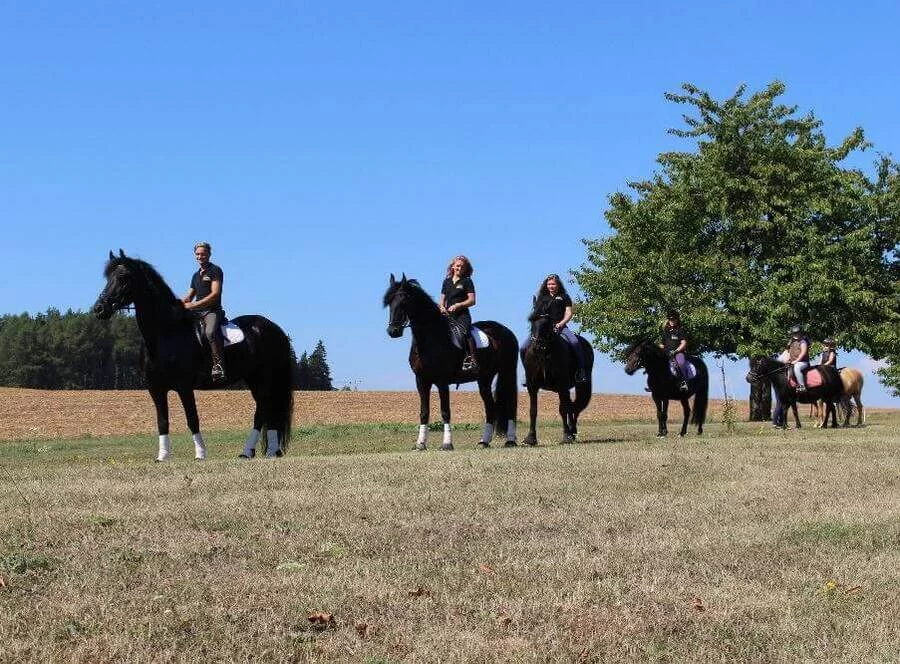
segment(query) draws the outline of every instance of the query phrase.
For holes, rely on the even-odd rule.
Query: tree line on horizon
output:
[[[101,321],[90,313],[70,311],[63,313],[53,307],[38,314],[0,315],[0,386],[40,389],[98,390],[141,389],[145,387],[140,361],[142,339],[134,317],[123,313],[115,315],[108,321]],[[312,353],[303,352],[294,363],[294,388],[300,390],[333,390],[332,379],[324,342],[320,339]],[[231,385],[230,389],[244,389],[241,382]]]

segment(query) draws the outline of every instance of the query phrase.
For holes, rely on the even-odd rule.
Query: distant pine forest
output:
[[[42,389],[90,389],[95,390],[140,389],[145,387],[140,365],[142,339],[133,316],[119,313],[106,322],[89,313],[69,311],[62,313],[52,308],[45,313],[0,316],[0,386]],[[321,339],[312,353],[303,352],[295,361],[295,390],[333,390],[332,380],[323,343]],[[244,384],[236,383],[232,388],[241,389]]]

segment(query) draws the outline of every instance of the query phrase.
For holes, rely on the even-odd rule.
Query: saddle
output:
[[[239,344],[245,340],[245,336],[243,330],[237,325],[230,321],[225,321],[219,328],[219,332],[223,347]],[[202,331],[202,322],[198,319],[195,325],[194,331],[198,341],[204,348],[208,345],[207,341]]]
[[[474,325],[472,325],[470,335],[474,339],[476,348],[479,349],[489,347],[490,340],[486,333]],[[468,347],[465,343],[464,335],[461,328],[451,322],[450,326],[451,334],[451,340],[456,347],[462,350],[468,351]]]
[[[807,388],[813,388],[821,386],[824,383],[822,373],[817,365],[816,367],[809,367],[803,371],[806,381]],[[797,388],[798,384],[794,375],[793,368],[788,365],[788,384],[793,388]]]
[[[695,378],[697,374],[696,368],[689,358],[686,358],[686,375],[684,376],[684,380],[690,380]],[[676,361],[670,357],[669,364],[670,374],[677,379],[680,375],[679,368]]]

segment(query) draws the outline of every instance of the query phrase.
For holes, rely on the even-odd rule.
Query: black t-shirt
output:
[[[195,292],[194,300],[200,300],[208,296],[212,291],[211,285],[213,281],[219,281],[221,285],[223,282],[223,271],[215,264],[209,263],[206,270],[202,274],[199,269],[193,276],[191,280],[191,288]],[[221,303],[217,306],[204,309],[204,311],[211,311],[221,309]]]
[[[471,277],[463,277],[454,284],[452,278],[448,277],[443,281],[441,292],[444,296],[444,305],[447,309],[452,305],[467,301],[469,293],[475,293],[475,287]]]
[[[663,341],[665,349],[668,352],[677,349],[681,343],[681,341],[687,339],[687,334],[684,328],[680,325],[673,328],[666,327],[663,331]]]
[[[550,320],[555,324],[561,321],[565,316],[565,311],[567,307],[573,306],[572,300],[568,294],[558,293],[555,297],[546,292],[535,302],[534,311],[537,315],[549,315]]]

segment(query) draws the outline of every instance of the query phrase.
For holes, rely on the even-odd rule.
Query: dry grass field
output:
[[[175,435],[176,462],[155,465],[152,410],[145,394],[3,392],[0,462],[0,662],[205,661],[495,662],[696,661],[899,661],[900,645],[900,412],[874,411],[863,429],[778,431],[748,423],[729,435],[714,416],[706,436],[656,440],[649,398],[598,397],[589,409],[580,444],[559,447],[554,404],[545,399],[542,446],[532,449],[474,449],[479,431],[474,395],[454,394],[457,452],[410,452],[417,406],[413,394],[298,394],[297,436],[287,458],[241,462],[234,458],[245,430],[242,394],[205,395],[200,404],[209,438],[210,461],[192,462],[186,434]],[[50,408],[41,419],[30,412],[37,403]]]

